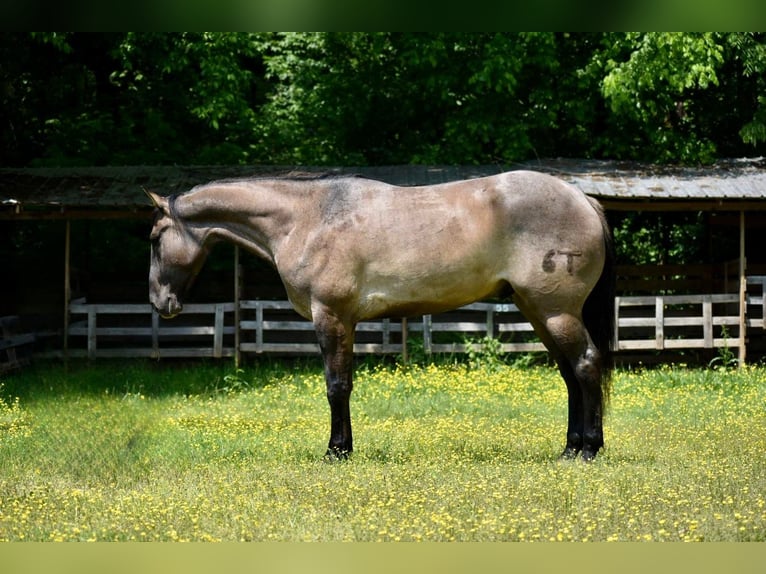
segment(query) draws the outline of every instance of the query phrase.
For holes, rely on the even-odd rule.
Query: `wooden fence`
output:
[[[242,300],[238,310],[234,303],[192,304],[186,306],[183,314],[171,321],[162,319],[148,304],[90,304],[80,301],[70,305],[71,319],[65,351],[69,357],[233,357],[239,353],[272,354],[313,354],[319,350],[312,324],[296,314],[287,301]],[[705,295],[631,296],[618,297],[615,303],[619,351],[654,351],[688,349],[738,348],[740,344],[739,294],[709,294]],[[424,316],[406,321],[383,320],[360,323],[357,328],[355,352],[362,354],[402,354],[408,337],[410,347],[421,344],[423,353],[466,353],[468,340],[480,348],[481,338],[492,337],[499,341],[503,352],[513,353],[545,350],[528,323],[513,304],[476,303],[448,313]],[[766,276],[748,277],[748,283],[756,293],[747,295],[747,329],[762,334],[766,328]]]
[[[747,329],[752,328],[766,330],[766,274],[759,276],[751,276],[747,277],[747,282],[749,291],[759,291],[758,294],[749,293],[747,297]]]
[[[615,303],[617,310],[618,337],[617,350],[653,350],[734,347],[739,347],[739,294],[734,294],[705,295],[646,296],[618,297]]]
[[[17,368],[25,363],[32,345],[36,339],[36,335],[28,332],[18,332],[17,328],[20,318],[14,315],[0,317],[0,373]]]
[[[68,331],[68,339],[65,352],[68,356],[107,357],[209,357],[220,358],[234,355],[233,343],[224,339],[234,337],[235,327],[232,319],[235,309],[234,303],[192,304],[186,306],[182,315],[172,321],[162,319],[149,304],[88,304],[81,301],[70,304],[71,320]]]

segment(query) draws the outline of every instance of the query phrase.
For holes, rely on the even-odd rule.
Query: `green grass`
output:
[[[617,372],[605,431],[607,446],[593,464],[558,462],[566,423],[564,384],[552,368],[448,365],[409,368],[361,366],[352,398],[356,451],[350,462],[326,463],[322,458],[329,431],[329,413],[318,363],[252,366],[238,372],[222,363],[170,364],[138,362],[75,364],[66,371],[58,365],[38,365],[4,379],[0,391],[0,540],[357,540],[459,540],[464,541],[571,540],[766,541],[766,369],[751,366],[741,370],[665,368]]]

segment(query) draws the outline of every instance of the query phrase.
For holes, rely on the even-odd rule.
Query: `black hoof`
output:
[[[559,459],[563,461],[572,460],[576,459],[579,453],[579,449],[574,448],[570,447],[566,447],[560,456]]]
[[[329,462],[342,461],[349,460],[351,455],[351,451],[342,449],[335,447],[329,447],[325,454],[324,459]]]
[[[582,460],[587,463],[592,462],[595,458],[597,454],[598,450],[595,450],[583,449],[582,454]]]

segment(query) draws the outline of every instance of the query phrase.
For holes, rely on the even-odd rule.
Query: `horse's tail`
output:
[[[602,208],[594,199],[590,198],[601,220],[605,247],[605,259],[603,268],[600,278],[586,300],[583,309],[583,322],[601,356],[602,364],[601,380],[602,398],[604,406],[608,400],[611,388],[611,377],[614,366],[614,358],[613,354],[616,336],[615,311],[616,283],[615,252],[612,234]]]

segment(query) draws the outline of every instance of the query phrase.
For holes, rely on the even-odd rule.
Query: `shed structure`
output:
[[[484,176],[519,169],[529,169],[550,173],[572,183],[599,200],[610,215],[625,212],[699,212],[707,214],[709,223],[736,235],[739,246],[738,256],[728,263],[724,279],[733,278],[733,289],[738,295],[738,335],[739,360],[745,362],[748,282],[766,285],[766,253],[760,245],[766,226],[766,162],[763,158],[727,159],[705,167],[671,167],[609,161],[556,159],[509,165],[477,166],[396,166],[321,168],[296,166],[127,166],[19,169],[0,169],[0,229],[7,223],[62,221],[63,229],[58,241],[40,248],[59,251],[63,262],[63,279],[57,288],[61,294],[62,307],[58,314],[63,335],[70,332],[72,296],[71,253],[71,223],[77,221],[130,220],[149,223],[153,211],[141,188],[164,194],[181,193],[196,185],[223,178],[276,176],[312,172],[359,175],[403,186],[425,185]],[[14,267],[16,273],[24,272],[23,261]],[[13,283],[18,277],[5,277],[3,283]],[[675,271],[677,275],[689,275],[688,270]],[[62,337],[65,353],[68,338]],[[699,294],[707,293],[702,286]],[[766,300],[762,291],[760,301]],[[239,278],[232,283],[239,286]]]

